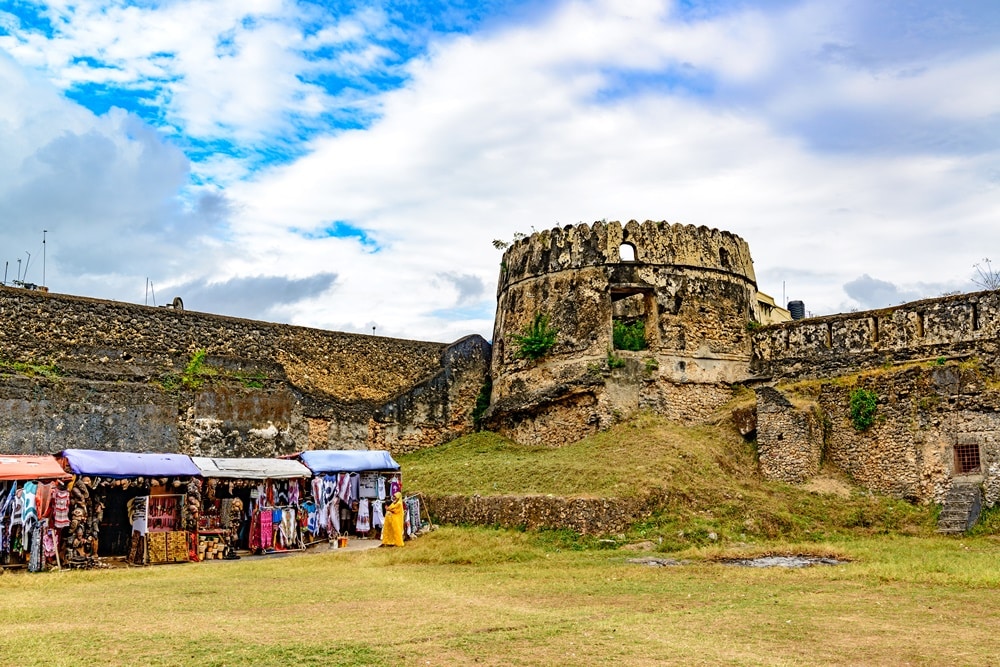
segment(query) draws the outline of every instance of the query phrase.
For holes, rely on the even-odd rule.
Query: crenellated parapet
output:
[[[911,361],[941,358],[948,359],[974,356],[992,366],[1000,349],[1000,291],[986,291],[922,300],[884,309],[805,319],[759,329],[753,336],[753,369],[756,374],[780,379],[815,378],[849,374],[861,369]]]
[[[656,221],[637,222],[633,220],[627,223],[598,221],[591,224],[570,225],[534,233],[516,241],[505,251],[497,293],[502,292],[514,283],[563,271],[622,264],[623,246],[630,247],[634,253],[634,263],[649,266],[697,268],[731,274],[757,285],[748,245],[742,238],[729,232],[706,227]]]

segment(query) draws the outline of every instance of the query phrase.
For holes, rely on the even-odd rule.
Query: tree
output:
[[[982,263],[973,264],[977,274],[971,279],[973,283],[987,290],[995,290],[1000,289],[1000,271],[993,269],[990,258],[984,258]]]

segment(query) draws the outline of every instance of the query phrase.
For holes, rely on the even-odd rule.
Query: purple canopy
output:
[[[400,471],[400,465],[393,459],[388,451],[382,450],[311,450],[300,452],[299,459],[315,474],[321,473],[344,472],[385,471]]]
[[[91,450],[68,449],[61,452],[59,456],[65,460],[71,471],[77,474],[117,478],[175,476],[200,476],[200,471],[188,455],[178,454],[144,453],[114,452]]]

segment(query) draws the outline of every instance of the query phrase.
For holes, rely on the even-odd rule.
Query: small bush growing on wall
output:
[[[639,320],[630,324],[620,320],[614,320],[613,325],[613,341],[614,349],[634,351],[638,351],[646,349],[647,345],[645,335],[645,321]]]
[[[492,380],[488,375],[485,379],[477,398],[472,414],[473,423],[476,430],[481,430],[482,424],[482,417],[490,405],[492,386]]]
[[[517,348],[516,357],[525,358],[536,360],[544,356],[554,346],[558,330],[550,326],[548,316],[542,313],[538,313],[534,317],[530,325],[529,324],[521,335],[516,334],[512,336],[514,344]]]
[[[49,377],[58,377],[62,374],[57,367],[51,363],[17,362],[9,362],[4,360],[0,360],[0,372],[11,372],[20,373],[32,377],[36,376]]]
[[[199,388],[202,383],[201,375],[210,374],[205,362],[207,352],[203,349],[198,349],[192,356],[189,362],[185,368],[181,377],[181,382],[186,388],[194,390]]]
[[[871,426],[874,422],[875,416],[877,409],[877,393],[873,391],[859,388],[851,392],[850,399],[850,412],[851,420],[856,430],[861,431],[865,430]]]

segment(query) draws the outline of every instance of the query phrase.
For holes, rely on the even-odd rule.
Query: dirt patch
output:
[[[821,476],[816,476],[801,485],[802,488],[811,492],[823,495],[834,495],[843,498],[850,498],[852,493],[851,487],[847,482],[833,477]]]

